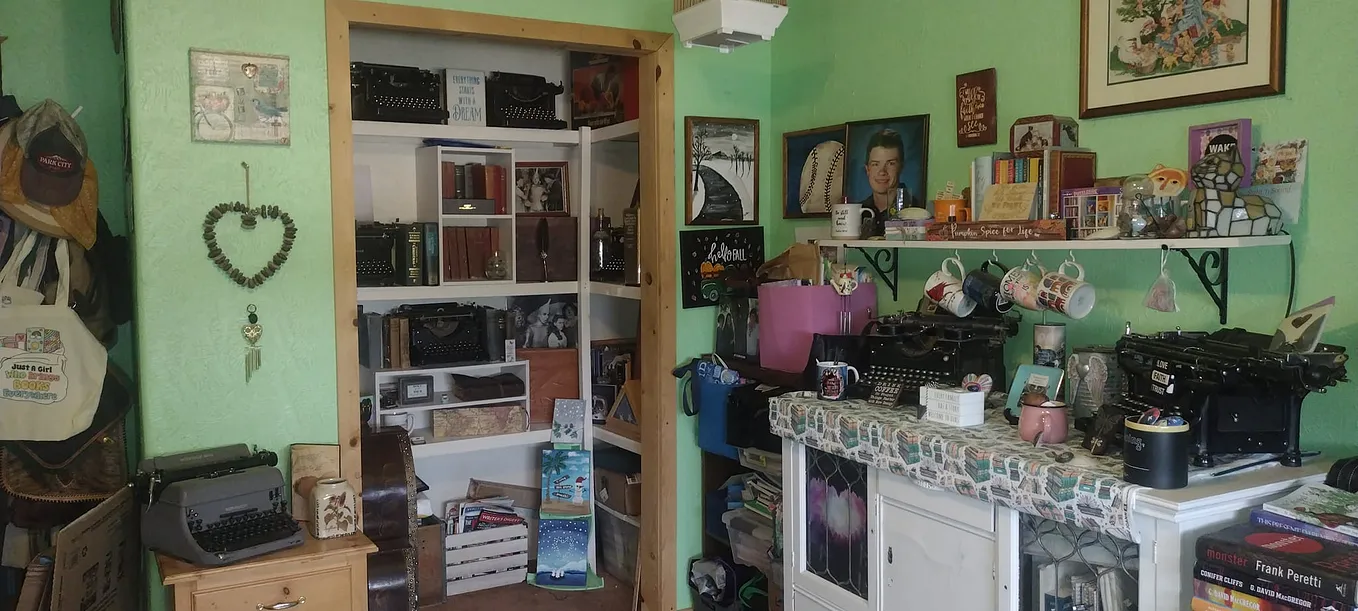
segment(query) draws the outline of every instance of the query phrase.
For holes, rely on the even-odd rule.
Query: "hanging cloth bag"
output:
[[[0,440],[61,441],[85,431],[89,427],[98,406],[107,366],[107,351],[88,330],[70,305],[70,272],[67,240],[57,241],[55,257],[59,276],[54,304],[33,303],[28,289],[20,286],[20,272],[23,262],[33,252],[38,239],[36,232],[29,232],[15,249],[10,260],[0,272]]]

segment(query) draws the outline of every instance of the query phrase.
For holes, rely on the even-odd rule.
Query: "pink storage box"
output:
[[[840,313],[847,301],[849,310],[852,314],[850,332],[857,335],[867,325],[876,306],[877,297],[874,284],[862,283],[849,297],[840,297],[831,286],[787,286],[761,285],[758,289],[758,302],[760,311],[759,346],[760,365],[764,368],[788,372],[800,372],[805,369],[815,333],[839,334]]]

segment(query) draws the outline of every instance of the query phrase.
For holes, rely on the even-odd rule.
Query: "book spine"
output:
[[[410,354],[410,334],[409,319],[403,316],[398,318],[399,332],[399,355],[400,363],[399,367],[404,369],[412,366]]]
[[[458,250],[457,255],[458,276],[462,279],[470,279],[472,276],[469,264],[468,239],[468,228],[464,227],[458,227],[455,229],[457,238],[456,241]]]
[[[1222,568],[1209,564],[1197,563],[1194,568],[1194,578],[1202,581],[1301,610],[1314,610],[1331,609],[1335,611],[1355,611],[1354,606],[1315,594],[1301,591],[1297,588],[1278,584],[1236,571]]]
[[[439,223],[426,222],[421,224],[424,229],[423,245],[424,249],[424,269],[425,275],[424,284],[428,286],[437,286],[441,283],[439,276],[441,271],[439,263],[440,258]]]
[[[456,173],[456,164],[452,162],[441,162],[441,197],[444,199],[451,199],[456,197],[455,187]]]
[[[455,192],[454,197],[459,199],[466,198],[466,165],[457,165],[455,169]]]
[[[1352,546],[1358,546],[1358,539],[1347,534],[1269,511],[1261,508],[1257,508],[1251,511],[1250,518],[1251,523],[1275,530],[1290,532]]]
[[[444,280],[454,280],[452,268],[453,262],[453,227],[442,227],[442,239],[440,245],[443,258],[442,271]]]
[[[1208,534],[1199,538],[1196,544],[1197,559],[1206,563],[1232,568],[1248,575],[1275,580],[1316,595],[1335,598],[1349,604],[1355,603],[1355,580],[1316,568],[1303,559],[1294,560],[1283,556],[1275,556],[1264,553],[1258,548],[1241,543],[1217,539]]]
[[[423,227],[417,223],[403,226],[404,243],[401,247],[401,255],[399,259],[402,284],[408,286],[419,286],[424,284],[424,275],[423,271],[424,253],[423,243],[424,235]]]

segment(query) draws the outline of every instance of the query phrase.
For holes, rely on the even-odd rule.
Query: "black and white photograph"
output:
[[[686,129],[687,160],[686,167],[688,212],[686,217],[688,225],[758,224],[759,120],[703,117],[686,117]]]
[[[517,348],[568,348],[577,346],[579,311],[577,297],[573,295],[553,295],[549,296],[531,296],[511,297],[508,302],[509,316],[516,330]]]
[[[522,216],[569,216],[569,163],[564,161],[553,162],[515,162],[515,198],[516,212]]]

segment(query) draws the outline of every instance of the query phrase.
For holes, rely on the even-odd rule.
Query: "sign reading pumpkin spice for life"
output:
[[[764,242],[763,227],[756,226],[739,228],[681,231],[679,256],[682,303],[684,308],[692,308],[714,306],[725,291],[725,279],[735,273],[752,276],[757,268],[764,263]]]
[[[956,79],[957,115],[957,147],[963,147],[994,144],[997,142],[996,120],[996,73],[994,68],[958,75]]]

